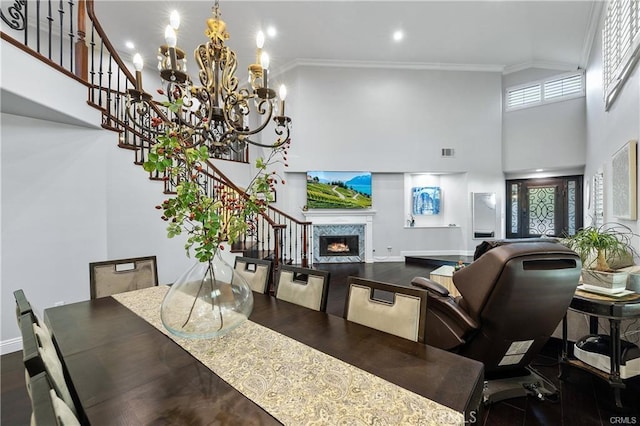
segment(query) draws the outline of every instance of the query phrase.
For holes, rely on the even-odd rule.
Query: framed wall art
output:
[[[626,143],[617,151],[612,155],[612,215],[618,219],[637,220],[637,141],[631,140]]]
[[[441,187],[412,187],[412,215],[439,215],[441,211]]]

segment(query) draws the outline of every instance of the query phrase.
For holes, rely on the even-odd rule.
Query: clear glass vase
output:
[[[217,252],[210,262],[198,262],[179,278],[170,288],[161,305],[161,315],[162,323],[168,331],[178,336],[188,338],[209,338],[225,334],[247,320],[253,308],[253,296],[251,288],[247,283]]]

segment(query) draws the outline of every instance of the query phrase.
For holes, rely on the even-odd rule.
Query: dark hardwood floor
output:
[[[628,409],[620,411],[615,409],[611,392],[607,383],[581,370],[576,369],[572,370],[569,379],[561,382],[557,379],[559,344],[556,340],[551,340],[535,362],[537,369],[554,383],[561,391],[559,403],[541,402],[531,397],[515,398],[493,404],[483,410],[476,424],[489,426],[540,425],[611,425],[640,424],[640,376],[627,381],[627,389],[623,391],[623,401]],[[328,297],[327,312],[342,316],[346,290],[345,285],[347,278],[352,275],[405,285],[409,285],[412,278],[416,276],[427,276],[433,267],[396,262],[392,263],[357,264],[322,264],[316,268],[331,271],[331,284]],[[25,385],[21,351],[1,356],[0,360],[1,378],[1,415],[0,424],[9,426],[29,424],[31,408]]]

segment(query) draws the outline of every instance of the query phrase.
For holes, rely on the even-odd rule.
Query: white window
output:
[[[505,95],[505,108],[507,111],[540,105],[547,103],[571,99],[585,95],[584,72],[581,71],[568,74],[565,74],[519,86],[507,88]]]
[[[603,34],[603,82],[605,101],[605,109],[609,109],[629,75],[640,55],[640,0],[610,0],[607,5]]]

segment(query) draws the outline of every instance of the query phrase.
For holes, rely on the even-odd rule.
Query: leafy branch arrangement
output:
[[[266,209],[268,202],[273,201],[273,186],[278,183],[285,184],[284,179],[274,171],[268,171],[276,162],[282,162],[286,168],[286,156],[290,141],[285,141],[273,147],[267,158],[257,158],[256,163],[256,174],[248,185],[244,195],[228,189],[225,185],[212,183],[211,175],[208,171],[209,151],[205,145],[197,146],[193,144],[191,135],[187,129],[175,123],[163,134],[158,136],[156,144],[151,148],[143,168],[149,172],[166,173],[164,180],[171,180],[175,185],[176,196],[165,199],[157,208],[163,211],[162,219],[168,222],[167,235],[172,238],[185,232],[188,236],[185,249],[189,258],[192,248],[199,262],[209,262],[225,240],[232,244],[242,235],[255,230],[256,217]]]

